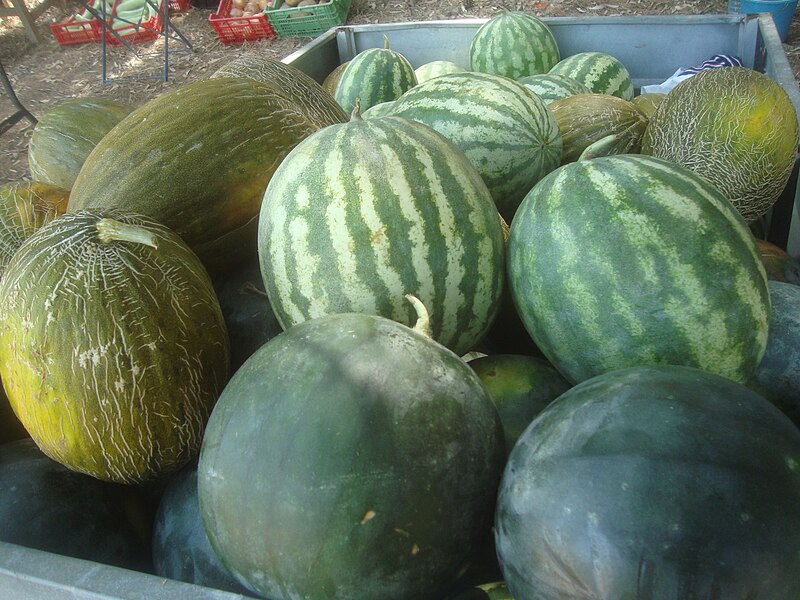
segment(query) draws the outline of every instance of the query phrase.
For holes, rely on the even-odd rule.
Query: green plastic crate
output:
[[[283,7],[283,0],[277,0],[275,8],[265,10],[268,20],[279,37],[315,37],[325,32],[331,28],[345,23],[350,8],[351,0],[333,0],[315,5],[296,7]]]

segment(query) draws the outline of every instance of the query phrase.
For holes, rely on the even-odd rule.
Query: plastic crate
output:
[[[275,38],[275,32],[264,13],[260,13],[246,17],[230,17],[231,0],[220,0],[218,10],[209,16],[209,21],[223,44],[232,44],[271,38]]]
[[[169,11],[179,13],[189,11],[191,7],[191,0],[169,0]]]
[[[51,30],[58,44],[63,45],[68,45],[100,41],[102,34],[102,25],[100,20],[94,19],[86,21],[77,21],[73,16],[64,21],[50,24]]]
[[[277,0],[275,8],[264,10],[276,34],[280,37],[300,36],[309,37],[315,37],[325,32],[331,28],[345,23],[350,8],[351,0],[333,0],[315,5],[296,7],[282,7],[282,0]]]
[[[137,44],[154,40],[160,36],[160,32],[162,28],[162,19],[160,14],[154,15],[138,23],[125,23],[112,27],[118,6],[122,0],[114,0],[108,22],[108,27],[106,33],[106,43],[114,46],[118,46],[122,45],[121,38],[128,44]],[[160,9],[163,9],[163,4],[164,0],[161,0]],[[173,0],[169,0],[171,9]],[[112,34],[112,29],[116,34]]]

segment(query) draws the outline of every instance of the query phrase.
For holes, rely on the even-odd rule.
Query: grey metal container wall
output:
[[[758,16],[728,15],[709,16],[545,18],[553,31],[563,56],[589,50],[608,52],[621,60],[631,72],[636,87],[665,81],[677,68],[698,64],[717,52],[738,55],[747,66],[769,74],[788,92],[800,117],[800,93],[771,17],[767,14]],[[244,598],[238,595],[90,562],[65,557],[0,542],[0,600],[100,599],[195,600]],[[365,48],[383,47],[383,35],[388,36],[392,48],[405,54],[414,66],[436,59],[447,59],[466,67],[470,40],[484,19],[354,26],[334,28],[284,59],[320,81],[337,66]],[[800,254],[800,219],[797,214],[797,192],[795,178],[789,185],[780,206],[773,213],[769,232],[787,236],[789,253]]]

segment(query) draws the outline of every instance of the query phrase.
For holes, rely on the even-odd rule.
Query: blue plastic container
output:
[[[799,0],[728,0],[728,12],[735,13],[747,14],[770,13],[772,17],[782,42],[787,38],[789,27]]]

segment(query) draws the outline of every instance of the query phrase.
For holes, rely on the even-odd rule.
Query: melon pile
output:
[[[319,83],[290,65],[265,58],[242,58],[132,110],[87,98],[52,110],[31,138],[32,183],[0,186],[0,375],[7,398],[0,398],[0,523],[0,539],[269,600],[324,599],[535,600],[653,598],[800,598],[800,265],[782,249],[757,238],[758,226],[788,183],[798,143],[797,114],[786,93],[767,76],[742,66],[713,69],[685,80],[666,96],[636,95],[636,78],[617,57],[594,49],[565,56],[547,23],[525,12],[504,11],[478,28],[465,55],[413,64],[385,38],[381,47],[363,50]],[[93,536],[59,530],[57,522],[82,523],[97,514]],[[48,506],[19,499],[52,496]]]

